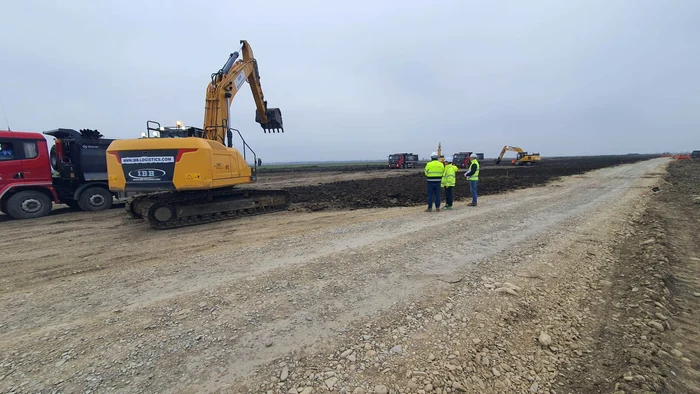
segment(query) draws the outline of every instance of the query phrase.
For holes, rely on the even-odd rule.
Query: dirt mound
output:
[[[426,203],[427,194],[425,178],[418,170],[416,173],[396,177],[345,181],[306,186],[287,188],[292,195],[292,201],[298,206],[312,210],[337,209],[351,209],[421,205]],[[493,169],[483,168],[480,175],[479,195],[489,195],[517,189],[542,185],[558,177],[583,173],[591,170],[648,159],[646,156],[629,156],[593,157],[559,161],[553,161],[541,165],[528,167],[502,166]],[[470,196],[467,184],[463,177],[463,170],[458,173],[458,185],[455,191],[455,199],[460,200]]]

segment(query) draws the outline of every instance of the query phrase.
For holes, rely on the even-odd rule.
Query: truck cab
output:
[[[53,202],[58,202],[58,197],[53,185],[47,142],[41,134],[24,132],[0,131],[0,211],[14,218],[25,219],[46,216],[51,210]]]
[[[453,165],[463,169],[469,167],[471,161],[470,156],[473,152],[458,152],[453,155]]]
[[[403,154],[396,153],[388,156],[388,162],[389,168],[405,168],[404,165]]]

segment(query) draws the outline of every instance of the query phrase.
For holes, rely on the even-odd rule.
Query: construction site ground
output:
[[[6,392],[77,392],[390,393],[700,393],[700,320],[697,307],[700,294],[700,162],[636,158],[632,156],[529,168],[497,167],[482,170],[483,195],[474,209],[460,199],[452,211],[425,213],[425,182],[418,170],[262,171],[259,186],[290,189],[294,202],[291,211],[164,231],[151,230],[141,220],[129,219],[120,207],[104,212],[74,212],[59,206],[49,217],[19,222],[0,216],[0,292],[0,389]],[[466,198],[466,183],[459,177],[457,195]]]

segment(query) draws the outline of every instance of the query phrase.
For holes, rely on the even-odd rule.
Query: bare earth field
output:
[[[151,230],[119,209],[95,213],[56,210],[50,217],[29,221],[0,221],[0,311],[0,389],[9,392],[86,392],[379,393],[535,393],[698,393],[700,354],[698,309],[700,257],[697,234],[700,221],[700,163],[654,159],[598,169],[580,166],[568,173],[553,169],[541,173],[507,167],[491,172],[491,194],[480,198],[477,209],[456,202],[456,210],[425,214],[418,190],[424,188],[414,170],[395,171],[404,175],[378,176],[375,170],[313,174],[269,173],[259,187],[290,187],[296,204],[287,212],[164,231]],[[372,192],[346,192],[369,185]]]

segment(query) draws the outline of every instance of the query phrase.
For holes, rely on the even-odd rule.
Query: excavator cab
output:
[[[183,127],[181,123],[178,121],[176,126],[172,127],[167,126],[163,126],[158,122],[150,120],[146,124],[147,131],[141,134],[141,138],[182,138],[193,137],[204,138],[204,134],[202,128],[191,127],[189,126]]]

